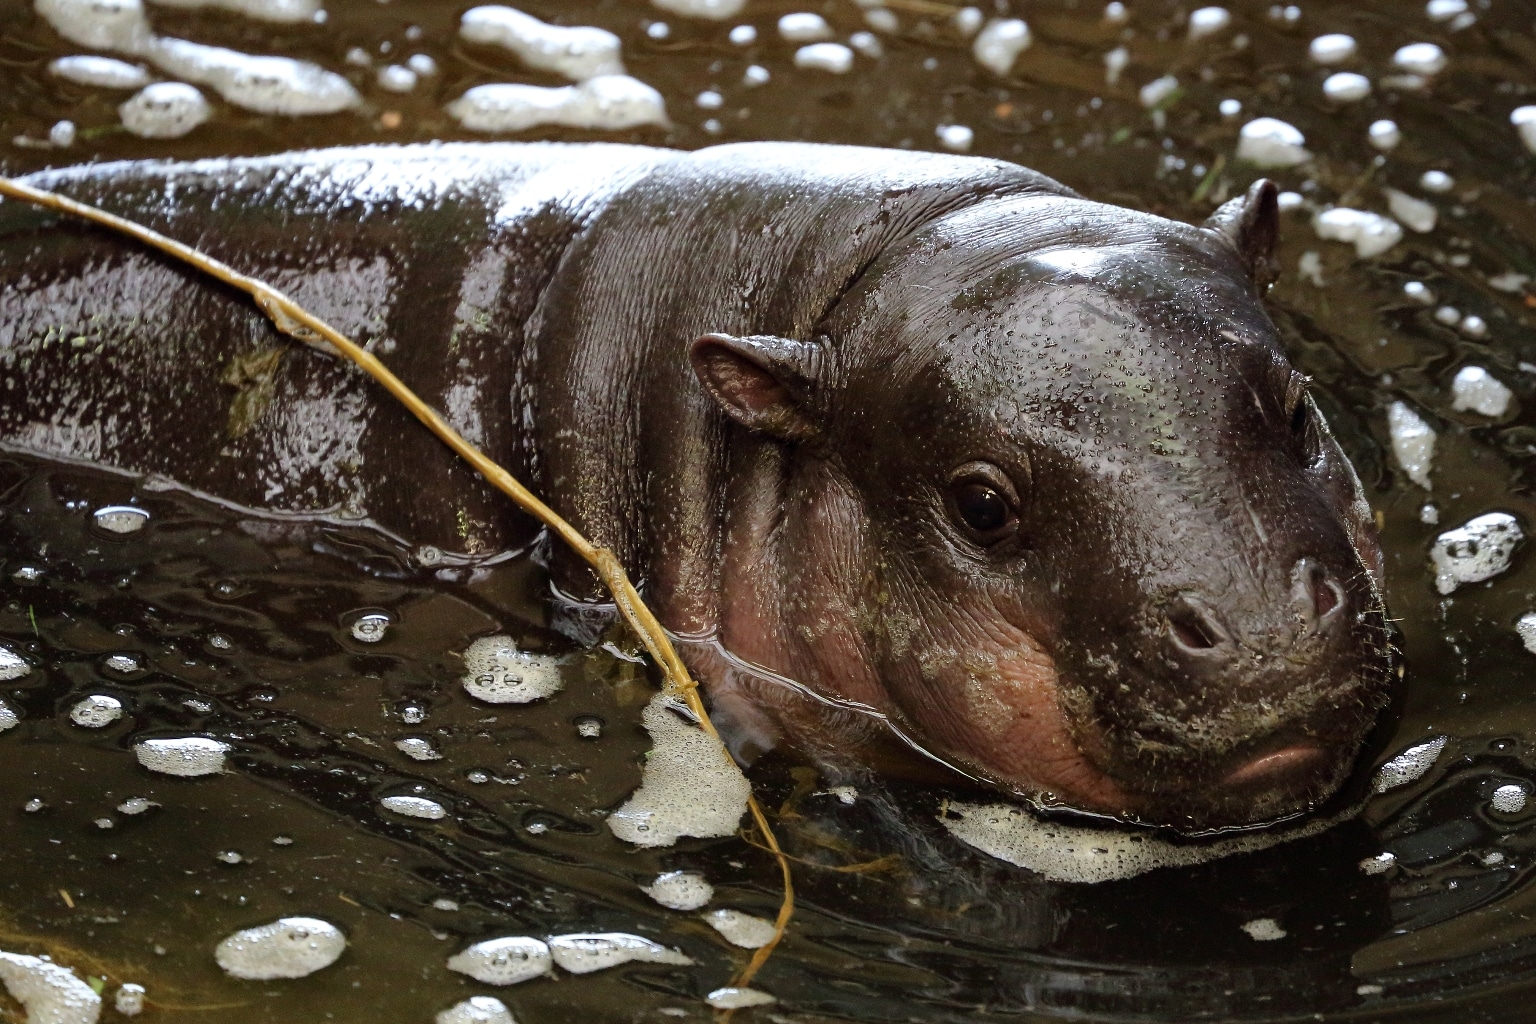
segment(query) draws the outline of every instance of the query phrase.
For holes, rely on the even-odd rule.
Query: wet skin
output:
[[[1199,228],[1084,200],[1049,179],[1001,161],[836,147],[752,143],[686,154],[619,146],[491,145],[324,151],[266,159],[102,166],[41,174],[33,180],[145,222],[275,284],[374,350],[457,426],[631,567],[698,672],[741,754],[786,742],[832,762],[900,767],[939,762],[1006,791],[1139,820],[1195,829],[1268,820],[1312,808],[1340,786],[1388,694],[1388,657],[1374,528],[1355,476],[1283,353],[1261,301],[1277,224],[1273,187],[1262,182]],[[304,516],[364,517],[411,542],[475,560],[531,542],[532,527],[356,372],[286,344],[243,299],[124,241],[8,203],[0,206],[0,438],[10,445],[162,476],[238,505]],[[601,596],[585,569],[553,550],[554,584],[579,599]]]

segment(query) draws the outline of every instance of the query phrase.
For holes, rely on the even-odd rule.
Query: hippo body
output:
[[[1355,476],[1285,357],[1261,303],[1276,226],[1273,186],[1262,183],[1199,228],[1088,201],[1042,175],[992,159],[766,142],[683,153],[618,145],[468,144],[328,150],[260,158],[86,166],[36,175],[30,180],[143,222],[273,284],[377,354],[463,433],[627,565],[701,677],[740,754],[787,741],[834,760],[873,765],[918,760],[1039,801],[1193,830],[1270,820],[1311,808],[1338,788],[1387,696],[1388,658],[1374,531]],[[369,521],[436,559],[477,562],[531,543],[535,525],[477,478],[357,370],[283,340],[247,299],[139,245],[9,201],[0,207],[0,444],[154,475],[252,510]],[[565,552],[553,550],[554,585],[577,600],[602,598],[595,579]]]

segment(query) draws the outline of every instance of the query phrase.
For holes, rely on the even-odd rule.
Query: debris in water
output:
[[[770,994],[753,988],[727,986],[713,990],[706,997],[707,1004],[716,1009],[731,1010],[770,1005],[776,1002],[776,998]]]
[[[426,798],[404,795],[383,797],[379,803],[387,810],[405,816],[428,820],[440,820],[447,817],[447,811],[440,803]]]
[[[575,974],[585,974],[631,962],[641,962],[683,966],[693,965],[692,959],[680,952],[639,936],[623,933],[579,933],[552,937],[547,944],[555,963],[568,972]]]
[[[147,86],[119,107],[119,113],[123,126],[130,132],[143,138],[158,139],[181,138],[208,120],[211,115],[211,109],[199,90],[183,82],[162,82]]]
[[[598,130],[621,130],[649,124],[667,127],[664,101],[657,90],[625,74],[595,77],[577,85],[553,88],[519,84],[493,84],[473,87],[447,106],[447,111],[467,129],[484,132],[516,132],[547,124]]]
[[[1489,418],[1498,418],[1506,413],[1513,395],[1510,389],[1481,366],[1469,365],[1458,370],[1452,382],[1453,409],[1457,411],[1472,411]]]
[[[1377,793],[1383,793],[1419,779],[1432,767],[1447,743],[1449,737],[1439,736],[1424,743],[1410,747],[1381,765],[1375,773],[1374,784]]]
[[[668,695],[659,692],[642,712],[642,722],[655,743],[643,767],[641,787],[606,819],[610,830],[619,838],[643,847],[670,846],[681,836],[712,838],[733,835],[741,817],[746,811],[751,787],[719,740],[681,719],[671,710]]]
[[[447,959],[447,968],[486,984],[504,986],[516,984],[551,973],[552,956],[549,945],[538,939],[521,935],[487,940],[472,945]]]
[[[701,873],[689,871],[674,871],[661,874],[648,886],[640,886],[641,890],[663,907],[680,911],[692,911],[707,905],[714,896],[714,888]]]
[[[1493,512],[1476,517],[1459,527],[1441,534],[1434,543],[1430,553],[1436,575],[1436,588],[1441,595],[1449,594],[1462,584],[1484,581],[1507,570],[1514,550],[1523,538],[1523,533],[1514,516],[1504,512]]]
[[[1262,117],[1248,122],[1240,131],[1237,157],[1261,168],[1282,168],[1295,166],[1311,159],[1312,155],[1305,147],[1305,139],[1302,133],[1292,125],[1274,118]]]
[[[144,740],[134,745],[135,755],[142,766],[152,771],[180,777],[196,777],[219,773],[224,769],[226,755],[230,749],[228,744],[205,737],[186,737]]]
[[[501,1001],[493,997],[483,996],[474,996],[438,1013],[435,1018],[436,1024],[516,1024],[511,1013]]]
[[[1027,24],[1023,20],[1014,18],[1002,19],[991,19],[972,42],[972,55],[979,64],[1000,76],[1008,76],[1018,56],[1031,45],[1032,37]]]
[[[28,1024],[97,1024],[101,1008],[101,999],[98,993],[69,969],[38,957],[0,952],[0,978],[9,993],[26,1010]]]
[[[509,636],[497,635],[474,640],[463,656],[467,671],[462,680],[463,687],[473,697],[492,704],[519,704],[550,697],[564,686],[559,667],[560,658],[520,651]]]
[[[116,698],[108,695],[94,694],[79,701],[70,711],[70,718],[77,726],[94,729],[104,728],[119,720],[123,713],[122,703]]]
[[[554,72],[577,82],[604,75],[622,75],[626,72],[620,56],[621,39],[605,29],[587,26],[565,27],[548,24],[510,6],[475,6],[462,16],[459,34],[467,42],[499,46],[513,52],[529,67]]]
[[[219,943],[215,950],[215,959],[224,971],[235,978],[250,980],[292,979],[308,976],[335,963],[346,947],[346,938],[338,928],[323,920],[306,917],[289,917],[265,925],[236,932]]]
[[[704,920],[729,942],[741,948],[758,949],[772,941],[776,933],[775,922],[732,909],[717,909],[704,915]]]

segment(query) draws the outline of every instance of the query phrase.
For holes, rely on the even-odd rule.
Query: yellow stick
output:
[[[466,440],[375,357],[269,284],[240,273],[218,260],[140,224],[76,200],[0,176],[0,194],[71,215],[132,237],[248,294],[279,331],[316,348],[324,342],[367,372],[431,431],[494,486],[555,533],[598,574],[614,598],[616,607],[662,670],[666,692],[685,701],[706,733],[719,740],[693,680],[662,626],[639,595],[613,552],[595,545],[511,475]],[[789,865],[755,796],[749,796],[749,811],[780,866],[785,891],[772,941],[760,948],[731,984],[745,987],[782,939],[793,912],[793,885]]]

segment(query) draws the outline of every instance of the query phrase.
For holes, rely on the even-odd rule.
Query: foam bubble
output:
[[[1327,65],[1341,63],[1354,57],[1358,49],[1355,39],[1347,34],[1333,33],[1316,37],[1309,43],[1309,57],[1316,63]]]
[[[0,644],[0,681],[10,681],[24,677],[30,673],[32,667],[23,657],[5,645]]]
[[[1123,45],[1105,53],[1103,60],[1106,71],[1106,83],[1110,85],[1117,84],[1122,73],[1129,64],[1130,60],[1129,50]]]
[[[1443,51],[1438,45],[1431,43],[1413,43],[1400,48],[1394,53],[1393,64],[1406,72],[1424,76],[1432,76],[1444,70],[1448,62]]]
[[[1394,149],[1399,145],[1402,139],[1402,134],[1395,122],[1387,119],[1380,119],[1372,123],[1368,129],[1368,138],[1372,146],[1384,152]]]
[[[714,896],[714,888],[701,873],[686,871],[674,871],[661,874],[648,886],[641,886],[641,890],[663,907],[681,911],[692,911],[707,905]]]
[[[51,145],[60,148],[67,148],[73,145],[77,136],[77,127],[74,122],[66,119],[57,122],[51,126],[48,135],[48,140]]]
[[[251,18],[275,23],[293,23],[313,21],[320,8],[319,0],[153,0],[160,6],[188,9],[216,8],[244,15]]]
[[[284,57],[252,55],[229,49],[170,38],[155,39],[145,55],[161,69],[180,78],[208,86],[232,104],[260,113],[294,116],[334,113],[359,106],[362,98],[345,78],[311,63]]]
[[[1147,833],[1075,825],[1038,818],[1023,807],[1000,803],[982,805],[951,801],[944,804],[938,819],[955,837],[985,854],[1034,872],[1051,881],[1090,884],[1129,878],[1160,868],[1188,866],[1264,849],[1321,832],[1336,823],[1336,819],[1316,820],[1294,829],[1279,829],[1208,842],[1178,844]]]
[[[409,757],[418,761],[428,761],[441,759],[443,755],[433,748],[429,740],[419,737],[408,737],[394,741],[396,748]]]
[[[1490,803],[1494,810],[1506,814],[1518,814],[1525,809],[1528,797],[1525,787],[1514,784],[1508,784],[1497,787],[1491,796]]]
[[[1231,13],[1225,8],[1216,6],[1198,8],[1190,14],[1188,20],[1188,31],[1189,39],[1196,40],[1212,36],[1229,28],[1232,21]]]
[[[1409,195],[1396,189],[1384,188],[1383,191],[1388,200],[1389,209],[1394,218],[1416,232],[1427,233],[1433,230],[1437,223],[1438,211],[1434,205],[1426,201]]]
[[[830,26],[821,15],[807,12],[794,12],[783,15],[778,21],[777,26],[779,34],[786,42],[803,43],[824,41],[832,39],[834,34]]]
[[[1524,144],[1532,153],[1536,153],[1536,105],[1528,105],[1517,108],[1510,113],[1510,123],[1515,126]]]
[[[1384,852],[1374,856],[1362,859],[1357,865],[1361,872],[1369,876],[1384,874],[1396,865],[1396,855],[1390,852]]]
[[[1459,328],[1461,332],[1471,338],[1478,339],[1485,337],[1488,329],[1486,321],[1482,317],[1475,315],[1468,315],[1461,321]]]
[[[1434,303],[1435,297],[1432,291],[1421,281],[1409,281],[1404,284],[1402,289],[1404,296],[1422,305],[1428,306]]]
[[[972,44],[972,55],[977,62],[1001,77],[1010,73],[1018,56],[1032,44],[1032,36],[1027,23],[1020,19],[994,19],[990,20],[975,38]]]
[[[731,944],[748,949],[757,949],[767,945],[776,933],[775,922],[732,909],[717,909],[704,915],[704,920]]]
[[[215,949],[215,959],[224,971],[235,978],[250,980],[291,979],[305,977],[334,964],[346,948],[346,938],[337,927],[321,919],[306,917],[288,917],[265,925],[236,932],[220,942]]]
[[[1295,166],[1311,159],[1311,154],[1305,147],[1305,138],[1299,130],[1288,123],[1269,117],[1261,117],[1248,122],[1240,129],[1237,157],[1262,168],[1281,168]]]
[[[20,718],[12,708],[2,700],[0,700],[0,732],[5,732],[19,724]]]
[[[550,973],[552,958],[549,946],[539,939],[523,936],[513,936],[492,939],[473,944],[447,960],[447,968],[489,985],[506,986],[520,983]]]
[[[1426,14],[1432,21],[1439,22],[1449,21],[1466,12],[1468,8],[1465,0],[1428,0],[1426,7]]]
[[[149,82],[149,75],[143,67],[112,58],[92,55],[73,55],[56,59],[49,64],[49,71],[56,76],[78,84],[100,88],[134,90],[141,88]]]
[[[1354,72],[1339,72],[1329,76],[1322,85],[1323,92],[1328,99],[1338,102],[1356,102],[1370,96],[1372,89],[1370,80],[1364,76]]]
[[[428,820],[440,820],[447,817],[447,810],[436,801],[421,797],[402,795],[383,797],[379,803],[387,810],[404,816]]]
[[[605,29],[587,26],[566,27],[548,24],[512,7],[493,5],[472,8],[461,17],[460,37],[472,43],[501,46],[515,54],[530,67],[554,72],[574,81],[581,81],[603,75],[623,75],[625,69],[620,57],[621,39]]]
[[[382,613],[368,613],[358,617],[352,624],[350,628],[350,634],[357,641],[367,643],[376,643],[383,639],[391,622],[390,615]]]
[[[767,84],[771,78],[770,72],[765,68],[759,65],[749,65],[743,73],[742,84],[748,87],[756,87]]]
[[[642,712],[642,722],[655,743],[644,765],[640,789],[606,819],[610,830],[619,838],[643,847],[671,846],[680,836],[714,838],[732,835],[746,807],[752,789],[719,740],[680,719],[669,707],[669,697],[659,692]]]
[[[1415,412],[1402,401],[1394,401],[1388,410],[1387,418],[1394,456],[1411,481],[1428,490],[1432,487],[1430,476],[1437,437],[1435,431]]]
[[[1462,316],[1461,312],[1453,306],[1440,306],[1435,312],[1434,316],[1437,321],[1449,327],[1455,327],[1461,322]]]
[[[1383,793],[1419,779],[1431,768],[1447,744],[1448,736],[1438,736],[1424,743],[1410,747],[1387,761],[1378,768],[1373,779],[1377,793]]]
[[[107,695],[93,694],[79,701],[70,711],[70,718],[77,726],[95,729],[104,728],[119,720],[123,713],[122,703],[116,698]]]
[[[482,996],[474,996],[438,1013],[435,1018],[436,1024],[516,1024],[512,1014],[502,1002],[494,997]]]
[[[1428,170],[1423,173],[1419,180],[1420,187],[1426,191],[1433,193],[1442,194],[1450,192],[1455,186],[1455,179],[1446,172],[1439,170]]]
[[[212,111],[201,93],[191,85],[178,82],[164,82],[148,86],[118,108],[121,120],[127,131],[144,138],[159,139],[178,138],[184,136],[209,119]]]
[[[542,125],[563,125],[582,129],[621,130],[648,124],[667,126],[665,104],[659,92],[630,76],[600,76],[570,87],[547,88],[518,84],[494,84],[474,87],[448,105],[447,111],[467,129],[485,132],[516,132]]]
[[[115,994],[114,1005],[116,1012],[124,1016],[136,1016],[144,1011],[146,990],[143,986],[133,983],[125,983],[120,986]]]
[[[376,81],[380,88],[392,93],[403,94],[413,91],[419,82],[419,77],[415,71],[402,65],[388,65],[377,72]]]
[[[1536,655],[1536,612],[1528,612],[1520,617],[1516,624],[1515,629],[1526,649]]]
[[[1430,552],[1436,575],[1436,588],[1441,595],[1451,594],[1459,585],[1487,580],[1507,570],[1515,547],[1524,537],[1515,517],[1505,512],[1493,512],[1476,517],[1459,527],[1441,534],[1436,540]]]
[[[944,148],[954,152],[965,153],[971,149],[974,139],[974,131],[969,126],[953,124],[939,125],[936,129],[936,135],[940,143]]]
[[[37,957],[0,952],[0,978],[9,993],[26,1011],[28,1024],[97,1024],[101,1008],[101,997],[69,969]]]
[[[641,962],[683,966],[693,965],[693,961],[683,953],[642,937],[624,933],[575,933],[550,938],[548,945],[555,963],[568,972],[575,974],[585,974],[631,962]]]
[[[139,814],[161,805],[142,797],[131,797],[119,804],[116,809],[121,813],[130,816]]]
[[[854,57],[853,51],[843,44],[828,42],[819,42],[799,47],[794,56],[795,67],[807,70],[818,70],[836,74],[845,74],[852,68]]]
[[[1169,75],[1165,75],[1149,82],[1141,88],[1138,95],[1141,105],[1147,109],[1156,109],[1171,97],[1179,88],[1179,83],[1176,77]]]
[[[1104,21],[1111,25],[1123,25],[1129,20],[1129,12],[1124,3],[1119,0],[1112,0],[1105,8],[1103,14]]]
[[[747,0],[652,0],[653,5],[665,11],[687,17],[694,17],[712,20],[726,20],[734,17],[742,11]]]
[[[35,9],[60,35],[72,42],[88,48],[133,53],[137,53],[148,45],[152,38],[141,0],[36,0]]]
[[[228,744],[204,736],[145,740],[135,744],[134,750],[137,759],[142,766],[152,771],[180,777],[196,777],[219,773],[224,769],[226,756],[230,748]]]
[[[1503,416],[1507,411],[1513,395],[1510,389],[1481,366],[1469,365],[1461,368],[1452,380],[1453,409],[1457,411],[1472,411],[1486,417],[1495,418]]]
[[[706,1003],[714,1009],[729,1010],[771,1005],[778,1001],[771,994],[752,988],[727,986],[713,990],[706,997]]]
[[[1245,923],[1239,927],[1255,941],[1274,941],[1284,938],[1288,934],[1274,918],[1259,918]]]
[[[1343,207],[1335,207],[1318,213],[1314,219],[1314,229],[1320,238],[1353,243],[1359,258],[1372,258],[1386,252],[1401,241],[1403,234],[1401,226],[1392,219],[1376,213]]]
[[[514,641],[504,634],[476,639],[463,655],[467,672],[461,681],[464,689],[479,700],[495,704],[521,704],[551,696],[563,687],[558,658],[518,650]]]
[[[103,662],[103,667],[113,672],[124,674],[131,674],[140,670],[142,666],[137,657],[131,654],[118,653],[107,656]]]
[[[749,24],[741,24],[733,27],[728,34],[728,39],[733,45],[742,46],[749,46],[757,41],[758,35],[756,28]]]
[[[93,520],[98,527],[109,532],[124,535],[140,531],[150,520],[149,512],[141,508],[130,506],[108,506],[98,509],[93,515]]]

